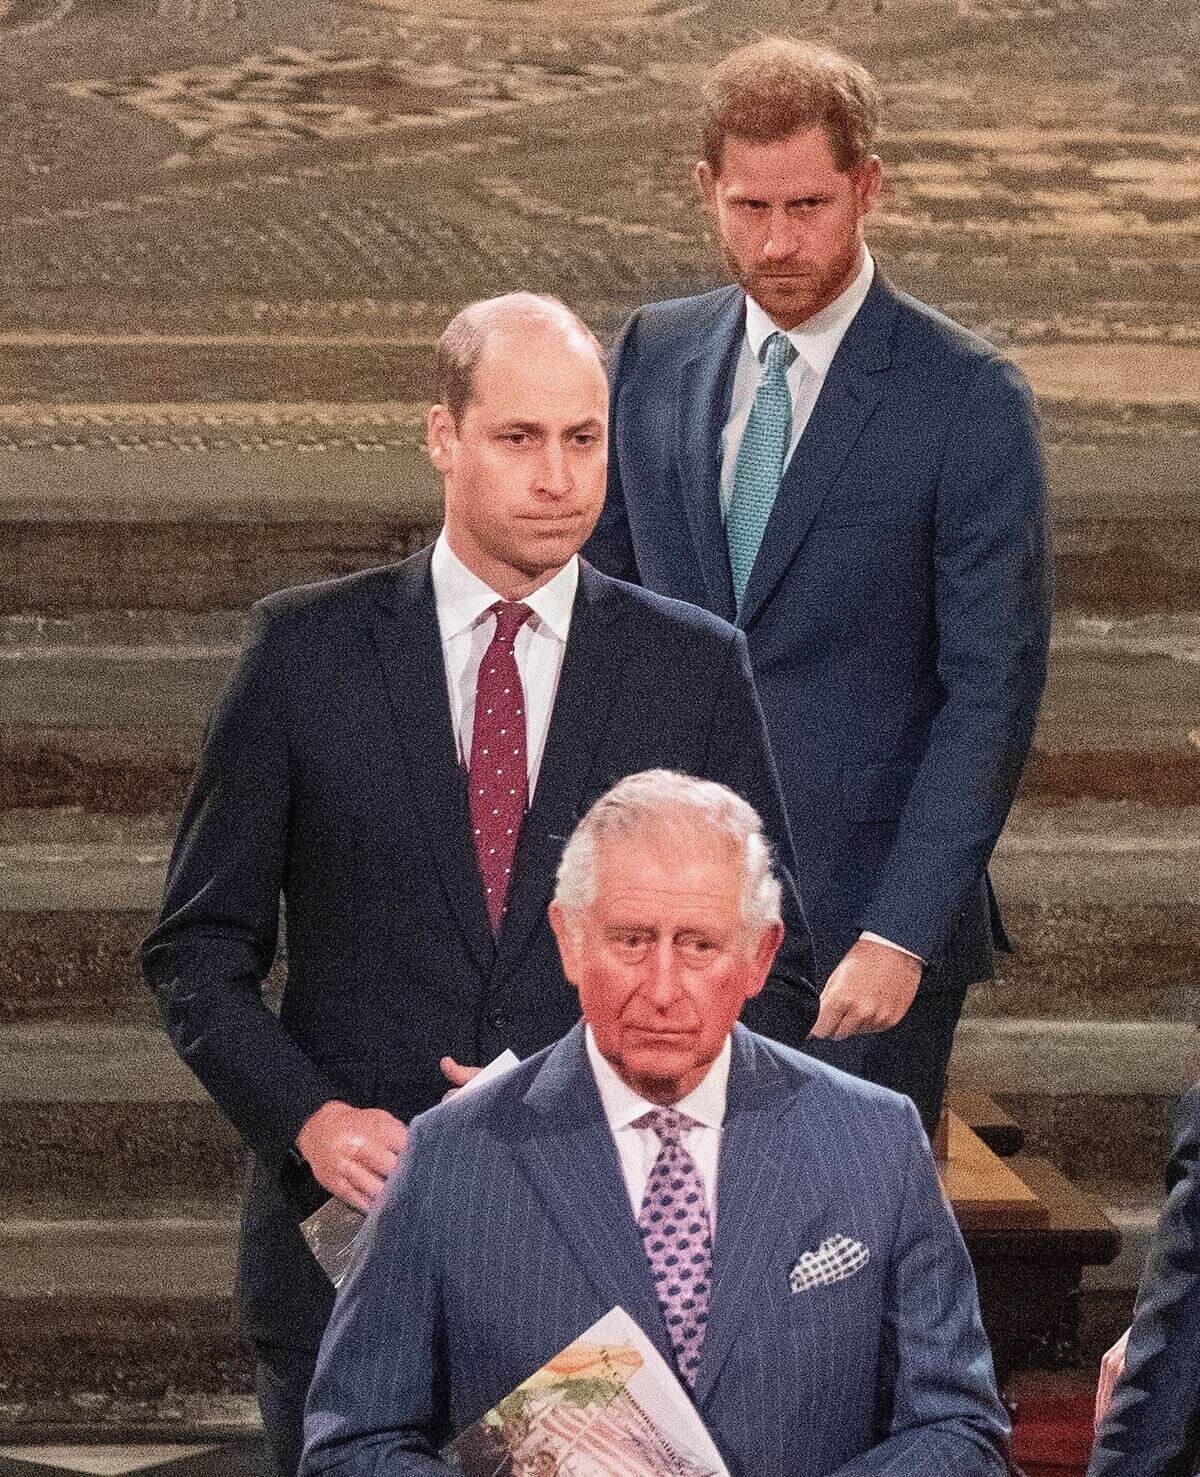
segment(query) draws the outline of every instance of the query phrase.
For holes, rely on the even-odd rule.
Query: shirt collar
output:
[[[496,601],[503,598],[468,568],[451,549],[444,530],[439,533],[431,558],[431,569],[436,613],[442,641],[446,642],[477,624]],[[565,645],[568,636],[579,577],[579,562],[577,554],[548,582],[523,600],[533,611],[541,628]]]
[[[837,298],[787,334],[801,359],[820,376],[826,375],[844,336],[866,297],[874,277],[874,263],[870,253],[864,245],[862,264],[856,276]],[[755,358],[761,361],[763,346],[771,334],[781,331],[755,299],[747,297],[746,322],[746,340]]]
[[[643,1098],[628,1085],[599,1051],[589,1024],[585,1031],[586,1049],[609,1126],[614,1133],[631,1125],[636,1119],[660,1106]],[[672,1107],[709,1128],[720,1129],[724,1120],[731,1059],[731,1040],[727,1037],[720,1052],[699,1084]]]

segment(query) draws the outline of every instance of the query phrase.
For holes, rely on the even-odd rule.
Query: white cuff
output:
[[[923,964],[927,962],[921,956],[875,933],[868,931],[864,931],[859,934],[861,939],[882,944]]]

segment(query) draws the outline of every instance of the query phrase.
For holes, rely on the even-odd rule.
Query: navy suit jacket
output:
[[[1050,594],[1043,472],[1031,396],[1018,371],[984,342],[876,277],[835,358],[783,481],[736,621],[746,634],[795,841],[801,889],[823,980],[862,930],[873,931],[931,961],[922,988],[955,988],[991,974],[993,926],[1004,940],[984,871],[1028,753],[1045,674]],[[629,322],[614,362],[609,491],[605,511],[585,552],[599,568],[734,619],[735,604],[719,500],[719,446],[744,329],[744,295],[733,287],[640,309]]]
[[[1140,1287],[1126,1355],[1126,1364],[1094,1446],[1088,1477],[1190,1477],[1200,1469],[1200,1090],[1193,1090],[1181,1101],[1168,1199]]]
[[[1007,1423],[997,1397],[969,1259],[939,1183],[913,1104],[738,1027],[735,1032],[718,1174],[713,1290],[693,1399],[733,1477],[869,1477],[979,1477],[1004,1474]],[[421,1117],[334,1310],[307,1405],[304,1477],[447,1473],[437,1450],[616,1304],[623,1307],[673,1366],[670,1345],[580,1028],[500,1081]],[[788,1274],[802,1253],[837,1233],[853,1237],[871,1253],[865,1266],[845,1280],[792,1293]]]
[[[791,867],[790,841],[741,634],[711,616],[607,578],[584,565],[539,777],[515,856],[507,913],[498,940],[492,934],[471,836],[465,776],[456,755],[427,550],[398,566],[274,595],[256,606],[249,642],[210,725],[170,866],[161,922],[145,944],[144,964],[175,1046],[258,1156],[246,1209],[239,1281],[250,1332],[268,1342],[315,1351],[333,1294],[297,1227],[326,1195],[289,1152],[305,1119],[330,1098],[386,1108],[405,1120],[436,1103],[447,1086],[437,1066],[444,1053],[464,1063],[485,1063],[507,1046],[524,1057],[561,1036],[578,1017],[578,998],[564,977],[546,912],[562,847],[582,814],[618,778],[659,764],[727,783],[758,808],[783,868]],[[794,888],[784,888],[789,937],[753,1020],[772,1035],[799,1044],[816,1015],[811,953]],[[276,953],[281,894],[286,910],[287,977],[278,1017],[263,1004],[262,985]]]

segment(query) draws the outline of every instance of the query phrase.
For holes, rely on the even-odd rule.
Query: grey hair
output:
[[[770,848],[759,815],[749,803],[722,784],[663,769],[651,769],[621,779],[590,807],[567,842],[557,871],[555,900],[569,919],[576,920],[595,899],[597,891],[597,846],[609,840],[648,837],[686,852],[694,846],[698,827],[735,842],[743,861],[744,876],[740,902],[743,921],[756,937],[781,920],[781,887],[773,872]]]
[[[604,352],[594,332],[556,296],[521,291],[474,302],[461,309],[446,326],[436,345],[435,360],[438,398],[457,424],[474,397],[474,373],[489,338],[498,329],[521,322],[556,327],[566,336],[577,338],[593,350],[604,371]]]

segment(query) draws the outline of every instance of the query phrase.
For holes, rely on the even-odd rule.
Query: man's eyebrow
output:
[[[595,417],[591,417],[567,427],[567,434],[576,434],[584,430],[597,431],[603,430],[604,422]]]
[[[499,432],[506,432],[519,431],[529,434],[540,434],[544,429],[543,425],[535,420],[525,420],[514,418],[499,422],[495,429]]]

